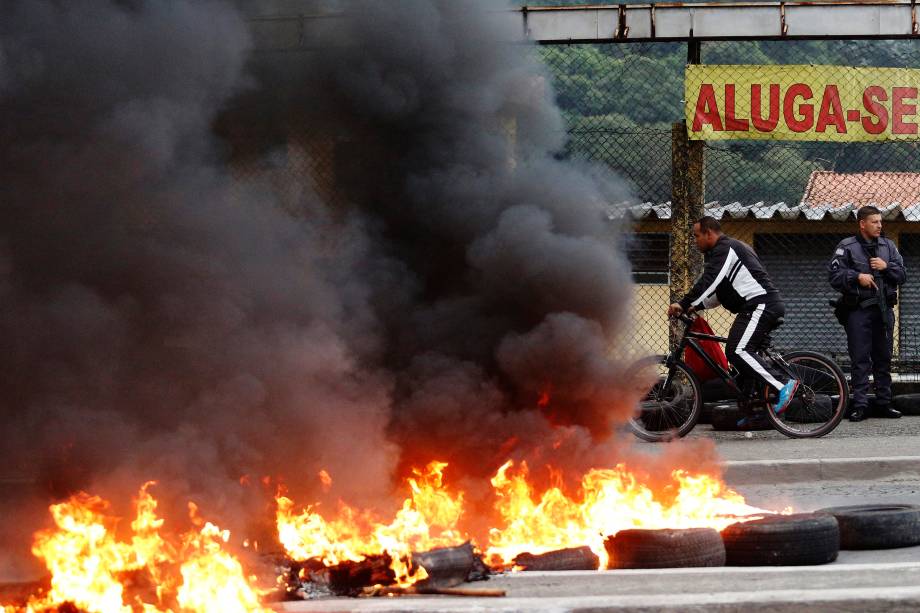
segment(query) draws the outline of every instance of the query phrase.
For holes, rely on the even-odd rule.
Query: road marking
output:
[[[644,609],[671,609],[684,612],[691,606],[750,605],[761,603],[777,606],[790,605],[789,610],[798,610],[802,605],[871,603],[875,610],[884,603],[920,605],[920,587],[886,587],[882,590],[876,587],[855,588],[767,590],[758,592],[726,592],[706,593],[607,595],[589,596],[549,596],[494,598],[469,598],[458,600],[430,597],[397,598],[356,600],[343,598],[334,600],[291,602],[276,605],[277,610],[292,612],[330,611],[343,612],[404,612],[408,611],[477,612],[482,611],[506,613],[518,612],[563,613],[576,610],[609,611]]]

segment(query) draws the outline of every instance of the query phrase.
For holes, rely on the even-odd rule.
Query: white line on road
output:
[[[775,590],[755,592],[729,592],[698,594],[661,594],[523,598],[480,598],[420,597],[353,600],[345,599],[309,601],[281,604],[277,610],[289,612],[358,612],[391,613],[412,611],[471,612],[487,611],[501,613],[562,613],[581,610],[596,612],[644,609],[685,611],[717,606],[750,607],[758,604],[769,605],[769,611],[778,611],[788,605],[790,611],[802,606],[832,605],[832,609],[837,611],[884,610],[893,605],[909,605],[914,611],[920,603],[920,587],[863,588],[851,588],[808,590]]]

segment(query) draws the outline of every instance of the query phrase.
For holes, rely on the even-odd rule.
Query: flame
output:
[[[732,523],[753,519],[771,512],[746,504],[743,497],[714,476],[674,469],[668,482],[653,489],[621,464],[612,469],[593,469],[584,475],[576,496],[565,493],[561,471],[549,469],[555,484],[538,495],[528,478],[528,465],[507,461],[491,480],[495,495],[496,528],[489,530],[486,557],[493,566],[508,566],[519,553],[528,552],[536,554],[559,549],[589,545],[606,567],[605,538],[627,528],[674,528],[711,527],[720,531]],[[280,540],[291,557],[298,560],[316,558],[331,566],[347,560],[360,561],[367,556],[389,552],[398,584],[409,585],[423,577],[411,574],[410,552],[457,544],[467,537],[457,526],[463,514],[463,494],[452,495],[443,487],[442,472],[446,464],[433,461],[424,471],[414,470],[414,476],[406,480],[410,494],[391,522],[383,523],[370,511],[360,511],[342,502],[332,520],[322,517],[316,505],[297,512],[291,499],[278,495],[276,517]]]
[[[508,565],[519,553],[528,552],[536,554],[558,549],[587,545],[600,557],[602,568],[606,566],[607,556],[604,546],[605,538],[621,530],[632,528],[675,528],[710,527],[720,530],[742,519],[752,519],[768,511],[747,505],[741,495],[728,488],[717,478],[703,474],[694,475],[680,469],[671,472],[671,482],[657,493],[641,482],[621,464],[612,469],[592,469],[582,479],[579,495],[575,498],[568,496],[560,486],[551,487],[537,497],[529,481],[527,465],[523,463],[515,471],[513,461],[507,461],[497,472],[491,481],[498,499],[495,505],[505,527],[490,529],[487,559],[494,565]]]
[[[428,576],[422,567],[411,568],[411,552],[455,545],[466,539],[457,527],[463,511],[463,491],[452,495],[443,485],[443,470],[447,467],[447,463],[435,461],[428,464],[424,470],[413,469],[413,476],[405,479],[409,494],[390,522],[383,522],[372,511],[359,511],[341,501],[335,518],[326,520],[312,505],[297,513],[292,500],[282,495],[276,497],[277,509],[276,517],[279,539],[290,556],[298,561],[317,557],[329,566],[346,561],[360,561],[368,556],[388,553],[393,561],[391,565],[398,585],[408,586]]]
[[[183,538],[183,561],[180,571],[183,580],[177,591],[176,598],[180,606],[191,611],[218,611],[230,613],[245,613],[253,611],[272,611],[260,606],[257,594],[249,585],[238,560],[225,550],[222,544],[229,542],[230,532],[206,521],[200,532],[187,534]]]
[[[48,507],[56,527],[36,533],[32,552],[44,562],[52,576],[50,590],[43,597],[33,596],[24,609],[8,605],[3,607],[4,612],[24,611],[31,612],[58,608],[67,604],[89,613],[172,612],[176,604],[181,611],[271,611],[260,606],[256,592],[250,587],[237,560],[223,548],[230,535],[209,523],[204,523],[200,531],[191,531],[173,543],[160,534],[164,521],[156,515],[157,502],[149,492],[152,481],[142,486],[134,503],[136,515],[131,524],[132,537],[128,540],[119,540],[115,534],[118,519],[108,514],[109,503],[97,496],[79,493],[67,501]]]
[[[118,520],[110,515],[107,501],[84,493],[49,508],[55,527],[36,533],[32,552],[45,562],[52,576],[49,592],[31,598],[25,608],[0,604],[3,613],[36,612],[69,605],[91,613],[202,611],[266,611],[239,561],[227,549],[230,533],[201,518],[194,504],[188,504],[193,530],[177,536],[165,535],[150,482],[143,485],[134,501],[135,513],[127,540],[116,535]],[[529,477],[527,464],[507,461],[491,479],[495,497],[493,527],[487,532],[487,560],[494,566],[509,566],[517,555],[588,545],[607,566],[604,539],[624,529],[711,527],[721,531],[729,524],[758,517],[771,512],[751,506],[715,476],[674,469],[665,482],[651,485],[622,464],[610,469],[588,470],[573,493],[566,492],[562,471],[550,469],[552,486],[538,492]],[[447,463],[435,461],[405,478],[406,496],[394,514],[383,517],[373,510],[360,510],[340,500],[334,513],[320,513],[320,504],[297,509],[292,500],[278,493],[275,516],[279,540],[293,560],[319,559],[328,566],[388,553],[396,584],[407,587],[428,576],[424,569],[412,562],[412,553],[459,544],[469,539],[460,521],[470,519],[464,512],[464,492],[453,492],[443,481]],[[319,477],[324,488],[332,485],[332,478],[323,470]]]

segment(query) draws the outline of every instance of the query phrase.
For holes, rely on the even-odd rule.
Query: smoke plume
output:
[[[606,170],[559,160],[565,130],[547,77],[532,48],[508,43],[517,33],[495,15],[495,4],[445,1],[349,2],[324,44],[300,53],[255,53],[247,20],[233,5],[215,0],[22,2],[0,2],[0,407],[0,442],[5,473],[33,477],[54,496],[89,487],[125,494],[152,477],[177,501],[197,500],[205,513],[245,509],[258,497],[238,483],[242,476],[283,478],[293,488],[314,489],[319,468],[330,471],[341,495],[359,502],[387,495],[398,471],[437,458],[451,462],[450,474],[470,479],[487,475],[508,458],[567,461],[572,467],[613,456],[605,438],[627,409],[612,352],[630,301],[629,275],[603,207],[625,195]],[[302,152],[309,168],[328,163],[326,183],[291,170],[283,197],[252,168],[293,168],[292,151]],[[240,153],[240,134],[270,145]]]

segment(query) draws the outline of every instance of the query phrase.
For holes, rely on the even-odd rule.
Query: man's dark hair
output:
[[[711,216],[704,216],[695,222],[699,224],[701,233],[709,231],[721,232],[721,225],[718,220]]]
[[[874,215],[881,214],[880,210],[874,206],[868,205],[860,207],[857,211],[857,220],[860,221],[867,219],[869,216]]]

